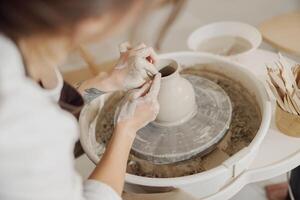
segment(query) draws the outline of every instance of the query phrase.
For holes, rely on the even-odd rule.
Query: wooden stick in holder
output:
[[[283,133],[290,136],[295,137],[300,137],[300,116],[289,113],[285,111],[276,104],[276,112],[275,116],[276,124],[279,130]]]

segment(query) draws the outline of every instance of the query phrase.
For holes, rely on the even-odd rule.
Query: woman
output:
[[[148,59],[155,61],[155,55],[152,49],[142,45],[132,48],[127,44],[121,45],[121,57],[117,65],[110,74],[102,74],[81,84],[79,90],[84,96],[89,87],[105,92],[120,90],[130,90],[118,112],[117,123],[112,137],[105,153],[88,180],[83,184],[75,170],[72,152],[75,142],[78,138],[78,129],[75,117],[59,108],[57,102],[62,85],[62,79],[56,67],[64,61],[70,51],[78,45],[91,39],[104,37],[123,22],[135,17],[141,8],[143,1],[135,0],[28,0],[24,1],[10,0],[0,2],[0,124],[1,128],[0,139],[0,199],[15,200],[75,200],[79,199],[100,200],[119,199],[123,188],[127,158],[137,130],[141,128],[156,117],[158,110],[157,95],[160,84],[160,76],[155,67]],[[156,76],[151,82],[147,81],[152,76]]]

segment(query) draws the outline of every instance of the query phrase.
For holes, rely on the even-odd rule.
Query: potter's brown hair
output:
[[[140,0],[0,0],[0,31],[9,37],[16,39],[21,37],[33,35],[37,33],[67,33],[71,34],[74,27],[82,20],[93,17],[98,17],[108,13],[111,15],[112,20],[121,19],[133,5],[135,3]]]

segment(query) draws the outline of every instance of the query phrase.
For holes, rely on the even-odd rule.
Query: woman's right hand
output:
[[[115,80],[117,87],[121,90],[125,90],[125,91],[141,87],[145,82],[149,81],[151,77],[158,73],[156,66],[154,65],[157,61],[157,55],[151,47],[148,47],[143,43],[133,47],[127,42],[121,44],[119,48],[120,54],[120,58],[118,62],[113,70],[111,75],[111,79]]]
[[[121,129],[125,129],[128,134],[133,134],[132,137],[135,137],[136,132],[140,129],[147,125],[147,124],[155,119],[159,111],[159,106],[157,98],[160,88],[161,74],[159,73],[154,76],[153,81],[145,83],[142,87],[138,89],[134,89],[128,92],[128,94],[124,97],[116,111],[115,120],[116,127]]]
[[[84,96],[88,97],[89,100],[95,98],[100,91],[105,92],[110,92],[119,90],[126,91],[140,87],[148,81],[156,74],[158,73],[158,71],[154,64],[157,62],[157,55],[151,47],[147,47],[144,43],[134,47],[131,47],[130,43],[126,42],[121,44],[119,48],[121,56],[116,65],[110,73],[103,72],[95,77],[85,81],[78,87],[78,91]],[[94,64],[87,58],[91,57],[84,51],[87,63]],[[89,88],[94,92],[90,92]],[[96,90],[96,96],[94,94]]]

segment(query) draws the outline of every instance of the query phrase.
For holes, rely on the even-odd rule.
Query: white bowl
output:
[[[245,169],[250,166],[256,155],[260,145],[268,130],[271,119],[271,104],[264,87],[261,82],[257,80],[256,76],[249,71],[242,65],[231,61],[223,57],[210,54],[191,52],[176,52],[159,56],[162,58],[170,58],[175,60],[183,67],[199,64],[210,64],[208,65],[203,65],[203,69],[209,66],[209,70],[220,72],[235,80],[240,82],[253,96],[257,100],[262,117],[262,121],[255,137],[249,145],[235,154],[218,166],[208,171],[187,176],[172,178],[157,178],[143,177],[126,173],[125,181],[129,185],[160,188],[161,187],[173,187],[182,189],[193,196],[200,197],[211,195],[219,190],[231,181],[243,173]],[[80,125],[80,141],[84,150],[89,158],[96,164],[100,159],[91,147],[95,141],[95,116],[97,112],[97,109],[103,105],[99,99],[99,97],[83,108],[79,121]],[[93,126],[90,125],[92,122]]]
[[[251,44],[251,48],[240,53],[235,54],[230,56],[238,56],[242,55],[247,54],[251,52],[259,47],[262,41],[262,37],[260,32],[254,27],[248,24],[243,23],[239,22],[233,22],[227,21],[229,22],[218,22],[209,24],[201,27],[197,29],[189,35],[187,42],[188,48],[193,51],[196,51],[201,52],[198,50],[199,44],[208,39],[216,37],[227,36],[240,37],[246,40]]]

